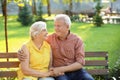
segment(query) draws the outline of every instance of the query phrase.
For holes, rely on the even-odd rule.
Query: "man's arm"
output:
[[[75,49],[74,47],[75,56],[74,54],[75,58],[75,62],[67,66],[57,67],[53,69],[56,74],[57,75],[62,72],[62,73],[67,72],[75,71],[81,69],[85,63],[85,61],[84,56],[85,58],[84,53],[84,48],[82,40],[79,38],[77,38],[76,40]]]
[[[80,63],[76,62],[72,64],[71,65],[59,67],[55,67],[54,70],[55,71],[57,72],[57,70],[59,74],[59,72],[63,73],[68,72],[75,71],[82,68],[83,67]]]
[[[18,58],[20,62],[22,61],[26,61],[25,60],[27,57],[23,50],[21,49],[19,49],[17,55]]]
[[[82,68],[84,66],[80,64],[81,63],[76,62],[70,65],[61,67],[61,69],[62,67],[64,72],[68,72],[75,71]]]

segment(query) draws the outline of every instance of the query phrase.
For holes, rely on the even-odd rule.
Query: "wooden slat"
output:
[[[107,66],[108,64],[106,60],[86,60],[85,65],[86,66]]]
[[[0,58],[17,58],[17,53],[0,53]]]
[[[0,62],[0,68],[14,68],[19,66],[19,62],[17,61],[15,62]]]
[[[108,53],[106,52],[85,52],[85,56],[88,57],[107,57],[108,55]]]
[[[15,71],[0,71],[0,77],[17,77],[17,72]]]
[[[90,73],[92,75],[105,75],[109,74],[109,70],[107,69],[94,69],[92,70],[87,70],[89,74]]]
[[[11,53],[15,54],[18,52],[0,52],[0,54],[13,54]]]
[[[85,52],[85,56],[88,57],[104,57],[108,56],[107,53],[108,52]],[[8,53],[0,53],[0,58],[16,58],[17,56],[17,52],[12,52]],[[4,55],[5,54],[7,55]]]
[[[105,60],[86,60],[86,63],[85,65],[86,67],[89,66],[87,67],[91,66],[89,67],[94,66],[108,66],[108,63],[107,62],[109,61]],[[4,61],[0,62],[0,68],[18,68],[19,62],[20,61],[15,61],[11,62],[13,61],[7,62]],[[96,57],[94,58],[99,57],[104,57],[104,58],[109,56],[107,54],[109,53],[105,52],[85,52],[85,56],[88,57]],[[93,70],[90,69],[86,71],[88,71],[91,75],[105,75],[109,73],[108,70],[109,69],[91,69]],[[0,77],[17,77],[16,71],[0,71]],[[17,58],[17,52],[10,52],[8,53],[0,53],[0,58],[5,58],[3,59],[8,58],[10,58],[8,59],[13,58]]]

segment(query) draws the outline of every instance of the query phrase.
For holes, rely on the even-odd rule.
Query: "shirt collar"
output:
[[[69,38],[70,34],[70,29],[69,31],[65,40],[67,40]],[[59,39],[59,38],[56,34],[56,36],[60,41],[62,39]]]

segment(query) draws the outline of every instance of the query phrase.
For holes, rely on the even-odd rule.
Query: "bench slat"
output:
[[[85,62],[85,66],[107,66],[108,64],[106,60],[86,60]]]
[[[20,62],[16,61],[18,62],[0,62],[0,68],[14,68],[18,67]]]
[[[107,57],[108,55],[108,53],[106,52],[85,52],[85,56],[88,57]]]
[[[17,77],[17,72],[15,71],[0,71],[0,77]]]
[[[109,71],[108,69],[89,69],[91,70],[87,70],[89,74],[90,73],[91,75],[95,74],[93,75],[106,75],[110,72]],[[17,72],[15,71],[1,71],[0,73],[0,77],[17,77]]]
[[[88,57],[104,57],[108,56],[107,53],[108,52],[85,52],[85,56]],[[12,52],[8,53],[0,53],[0,58],[17,58],[17,53],[15,52]]]
[[[87,70],[89,74],[90,73],[92,75],[106,75],[110,72],[109,71],[108,69],[94,69],[92,70]]]
[[[107,66],[108,65],[106,60],[100,60],[102,61],[98,60],[86,60],[85,66]],[[1,66],[0,64],[0,68],[9,67],[18,67],[18,66],[20,62],[16,61],[17,62],[0,62]]]
[[[0,58],[17,58],[17,53],[0,53]]]

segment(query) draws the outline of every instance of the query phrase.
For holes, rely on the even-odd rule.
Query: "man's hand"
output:
[[[18,54],[17,54],[19,61],[23,61],[27,58],[26,55],[25,55],[23,50],[21,49],[22,50],[18,50]]]
[[[58,67],[54,68],[50,68],[50,71],[53,71],[52,77],[53,75],[54,77],[57,76],[64,75],[64,72],[62,67]]]

